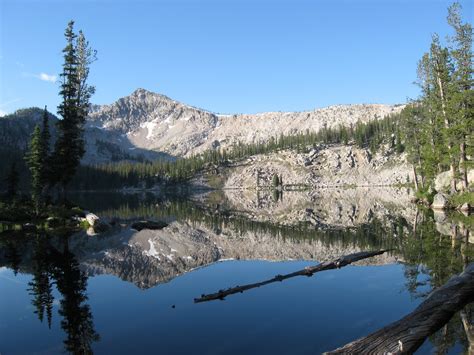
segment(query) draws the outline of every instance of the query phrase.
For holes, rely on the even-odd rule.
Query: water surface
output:
[[[194,201],[166,196],[103,194],[75,196],[77,202],[106,218],[116,219],[125,226],[102,235],[89,236],[84,232],[68,235],[39,234],[26,236],[18,232],[3,232],[0,238],[0,353],[6,354],[53,353],[89,351],[100,354],[118,353],[211,354],[314,354],[334,349],[380,328],[404,316],[421,303],[432,288],[440,286],[472,260],[473,252],[469,227],[472,217],[442,217],[395,204],[387,197],[372,201],[347,192],[333,191],[331,195],[349,195],[337,206],[319,193],[302,195],[262,196],[254,203],[254,196],[208,196]],[[380,248],[393,248],[393,252],[340,269],[322,272],[310,277],[298,277],[231,296],[222,301],[195,303],[194,298],[232,286],[256,282],[295,271],[324,260],[362,250],[373,250]],[[417,353],[461,353],[467,349],[467,336],[457,314],[446,327],[428,339]],[[168,221],[171,225],[160,231],[132,231],[125,224],[137,217]],[[465,311],[471,316],[473,306],[468,306]]]

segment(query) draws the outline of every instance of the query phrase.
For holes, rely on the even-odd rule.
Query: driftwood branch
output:
[[[332,261],[326,262],[313,266],[309,266],[301,270],[289,274],[281,275],[277,275],[273,278],[261,282],[249,284],[246,285],[233,287],[225,290],[219,290],[218,292],[206,295],[204,294],[199,298],[194,299],[195,303],[205,302],[215,300],[222,300],[227,296],[238,293],[242,293],[245,291],[267,285],[272,283],[284,281],[284,280],[298,276],[311,276],[317,272],[333,269],[340,268],[349,264],[387,252],[389,250],[379,250],[381,251],[361,252],[340,257]]]
[[[474,263],[470,263],[462,273],[453,277],[443,286],[434,290],[414,311],[403,318],[365,337],[325,354],[402,354],[413,353],[422,345],[426,338],[437,331],[451,319],[454,314],[463,308],[468,304],[474,301]]]

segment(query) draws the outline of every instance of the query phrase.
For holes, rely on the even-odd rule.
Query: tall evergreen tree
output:
[[[95,89],[87,84],[90,63],[95,59],[95,51],[91,50],[82,33],[78,37],[74,31],[74,22],[70,20],[65,32],[65,36],[67,44],[63,50],[64,56],[63,70],[61,74],[61,85],[60,94],[62,101],[58,108],[58,113],[61,115],[62,119],[58,121],[58,138],[55,145],[54,154],[54,163],[56,182],[60,184],[64,191],[76,172],[78,166],[85,152],[84,139],[83,134],[84,128],[84,124],[89,106],[89,100]]]
[[[464,190],[468,189],[466,149],[466,141],[472,138],[474,126],[474,105],[473,80],[472,75],[473,71],[472,64],[472,25],[468,23],[463,23],[461,16],[461,5],[457,2],[449,7],[447,20],[449,25],[454,29],[455,35],[448,38],[450,43],[450,54],[453,59],[454,64],[453,77],[454,92],[453,97],[453,133],[455,140],[459,142],[459,160],[461,172],[461,179]]]
[[[25,157],[26,161],[31,173],[31,191],[32,199],[35,205],[35,210],[38,215],[41,202],[41,195],[43,187],[43,176],[45,157],[42,150],[42,134],[39,125],[37,125],[34,130],[30,143],[28,152]]]
[[[95,87],[88,84],[88,80],[90,69],[90,65],[97,60],[97,51],[91,48],[82,31],[80,31],[77,40],[78,76],[79,83],[78,94],[79,113],[81,122],[83,123],[87,116],[90,106],[90,99],[95,92]]]
[[[452,80],[453,64],[448,49],[440,45],[439,36],[435,34],[432,41],[430,52],[432,71],[436,83],[434,91],[436,102],[435,112],[444,125],[442,130],[444,145],[447,149],[447,164],[449,165],[451,176],[451,187],[452,191],[456,191],[457,166],[457,161],[456,148],[454,144],[455,140],[453,128],[453,108],[452,103],[453,89]]]
[[[47,106],[45,106],[43,114],[41,135],[40,146],[40,151],[43,158],[43,163],[41,175],[41,183],[44,190],[49,182],[51,178],[51,171],[50,167],[51,163],[50,158],[50,142],[51,136],[49,128],[49,114],[47,110]]]

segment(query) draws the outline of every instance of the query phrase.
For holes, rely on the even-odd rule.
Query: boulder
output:
[[[86,232],[87,235],[89,236],[93,236],[97,235],[97,234],[94,228],[93,227],[89,227]]]
[[[435,210],[434,213],[434,218],[435,222],[441,223],[445,223],[447,219],[447,217],[446,213],[442,210]]]
[[[436,222],[435,224],[436,226],[436,230],[441,234],[447,236],[452,236],[453,232],[453,226],[452,224],[447,222],[445,223]]]
[[[465,212],[469,212],[471,209],[471,207],[469,203],[465,203],[459,207],[459,210]]]
[[[433,202],[431,206],[432,209],[444,209],[448,208],[448,199],[445,194],[440,193],[438,193],[434,196],[433,201]]]
[[[85,217],[87,221],[91,227],[94,227],[100,223],[100,218],[96,215],[92,213],[88,212],[89,213],[86,213]]]
[[[446,191],[450,190],[451,178],[451,176],[450,171],[446,171],[437,175],[435,179],[435,189],[438,191]],[[470,185],[474,182],[474,169],[469,169],[467,175],[467,179]],[[462,183],[458,180],[457,184],[457,188],[460,189],[462,188]]]
[[[450,184],[451,182],[450,171],[446,171],[437,175],[435,179],[435,189],[438,191],[449,190]]]
[[[131,228],[136,229],[134,230],[140,231],[144,229],[156,230],[165,228],[165,227],[169,225],[165,222],[161,221],[156,222],[154,221],[139,221],[132,223]]]

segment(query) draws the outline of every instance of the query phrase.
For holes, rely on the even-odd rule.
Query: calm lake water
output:
[[[104,218],[124,225],[93,237],[84,232],[67,235],[24,235],[18,232],[0,233],[0,354],[54,354],[68,352],[107,354],[151,353],[178,354],[316,354],[337,348],[399,319],[416,308],[433,288],[443,284],[473,259],[472,216],[435,216],[429,211],[417,211],[414,206],[404,204],[402,195],[375,191],[373,198],[368,192],[332,191],[327,195],[311,192],[291,193],[281,196],[241,196],[236,193],[194,197],[193,201],[182,197],[104,193],[78,195],[73,197],[77,203]],[[311,277],[297,277],[230,296],[223,300],[195,303],[193,299],[228,287],[261,281],[346,254],[379,248],[395,248],[390,253],[339,269],[318,273]],[[445,327],[427,340],[419,350],[419,354],[443,353],[462,354],[468,347],[468,341],[460,318],[457,314]],[[166,221],[170,224],[164,230],[135,232],[128,227],[129,221],[142,218]],[[470,304],[465,310],[472,320],[473,308]]]

